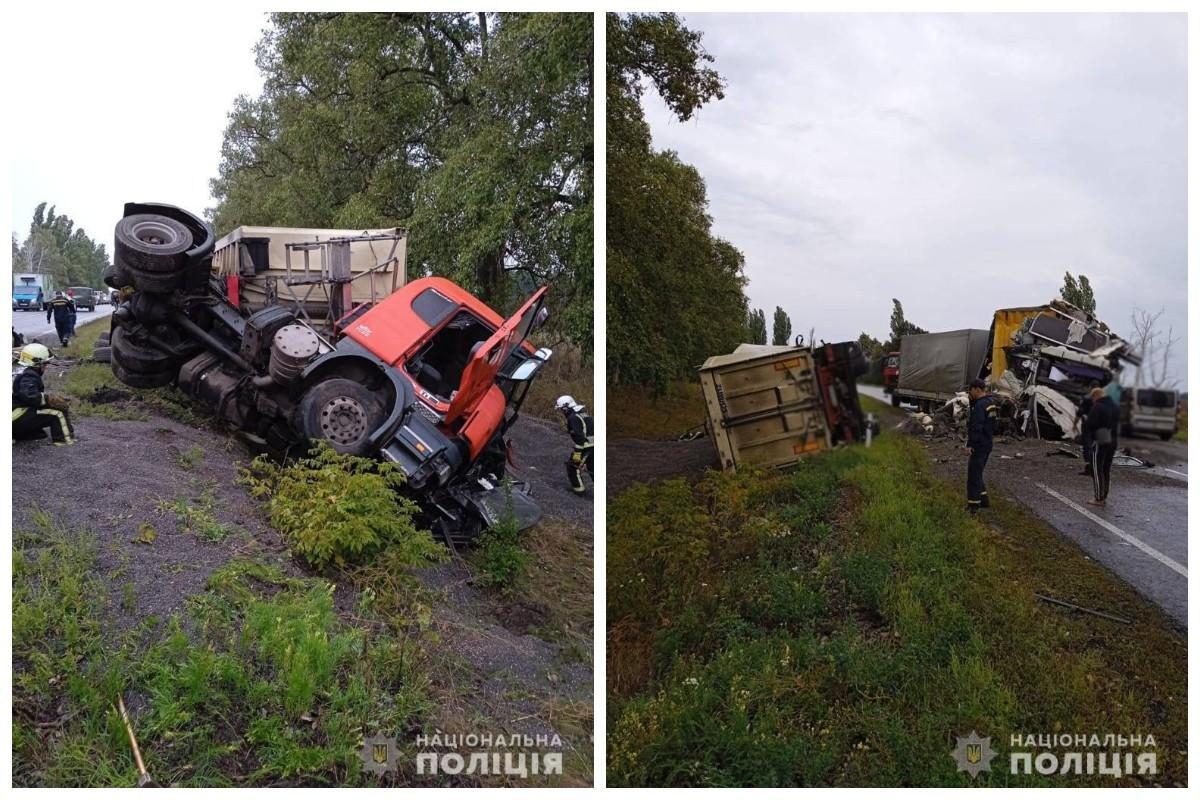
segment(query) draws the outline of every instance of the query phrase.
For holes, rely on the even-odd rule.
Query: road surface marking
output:
[[[1188,474],[1183,472],[1164,467],[1160,468],[1165,472],[1169,472],[1182,477],[1186,480],[1188,478]]]
[[[1044,484],[1038,483],[1037,486],[1052,496],[1125,541],[1139,549],[1187,579],[1187,568],[1150,546],[1130,535]]]

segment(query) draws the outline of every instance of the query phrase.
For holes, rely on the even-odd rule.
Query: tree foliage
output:
[[[746,318],[746,331],[745,338],[748,343],[766,345],[768,340],[768,337],[765,313],[762,309],[749,309]]]
[[[102,287],[101,276],[109,261],[105,245],[92,240],[82,228],[75,228],[73,220],[64,214],[56,214],[56,207],[43,202],[35,208],[29,231],[23,242],[19,244],[14,233],[12,240],[13,273],[42,273],[52,276],[57,286],[81,286]]]
[[[906,319],[901,303],[898,299],[893,299],[893,308],[890,319],[890,329],[891,337],[885,345],[888,351],[898,350],[901,338],[906,335],[929,333],[926,329],[920,327]]]
[[[1080,274],[1077,280],[1068,270],[1064,277],[1064,282],[1059,294],[1062,299],[1082,309],[1090,314],[1094,314],[1096,306],[1095,296],[1089,280],[1086,275]]]
[[[777,345],[785,345],[789,344],[791,339],[792,327],[790,319],[787,314],[781,307],[777,306],[774,313],[772,337],[772,344]]]
[[[506,312],[536,285],[551,284],[552,327],[590,353],[592,338],[593,79],[591,14],[572,13],[277,13],[259,45],[257,62],[265,81],[261,95],[236,100],[225,134],[219,174],[211,183],[217,206],[210,212],[220,235],[238,225],[324,226],[352,228],[403,226],[409,229],[409,275],[445,275]]]
[[[743,255],[731,244],[712,234],[704,180],[672,151],[654,151],[640,102],[644,87],[652,85],[678,119],[688,120],[703,103],[722,97],[722,82],[700,44],[700,34],[686,29],[675,14],[608,14],[606,68],[607,100],[607,372],[610,381],[663,387],[672,379],[690,374],[707,356],[731,350],[745,335],[747,312]]]

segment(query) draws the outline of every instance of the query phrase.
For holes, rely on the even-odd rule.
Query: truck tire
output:
[[[115,229],[114,260],[135,272],[160,273],[173,273],[182,270],[186,263],[186,253],[193,245],[193,235],[182,223],[165,216],[154,214],[135,214],[121,218]]]
[[[174,382],[177,373],[175,369],[153,373],[147,373],[135,372],[127,370],[114,360],[111,364],[114,375],[125,384],[133,388],[151,389],[165,387]]]
[[[901,398],[894,390],[891,394],[891,405],[896,408],[900,407],[901,403]]]
[[[173,375],[179,368],[173,357],[147,345],[141,345],[133,341],[124,328],[117,328],[112,331],[110,343],[112,361],[129,373],[146,374],[156,374],[169,371]]]
[[[118,290],[128,286],[133,286],[132,279],[128,271],[118,264],[115,263],[106,267],[102,275],[102,280],[107,286]]]
[[[309,440],[324,439],[338,452],[358,456],[371,455],[369,437],[385,420],[385,410],[378,396],[361,384],[344,378],[330,378],[319,382],[306,391],[298,407],[299,427]]]

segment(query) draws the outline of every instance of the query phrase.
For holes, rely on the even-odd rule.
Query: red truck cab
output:
[[[883,359],[882,369],[883,391],[892,396],[892,405],[899,406],[899,398],[896,392],[898,385],[900,370],[900,354],[897,350],[887,354]]]

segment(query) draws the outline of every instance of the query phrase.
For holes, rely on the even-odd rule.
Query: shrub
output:
[[[447,553],[415,522],[420,510],[416,503],[398,494],[406,479],[394,464],[335,452],[327,443],[317,442],[308,456],[281,467],[261,455],[242,474],[242,480],[253,496],[267,499],[270,522],[288,537],[296,551],[319,570],[330,564],[344,566],[387,548],[394,564],[416,565],[445,559]]]

